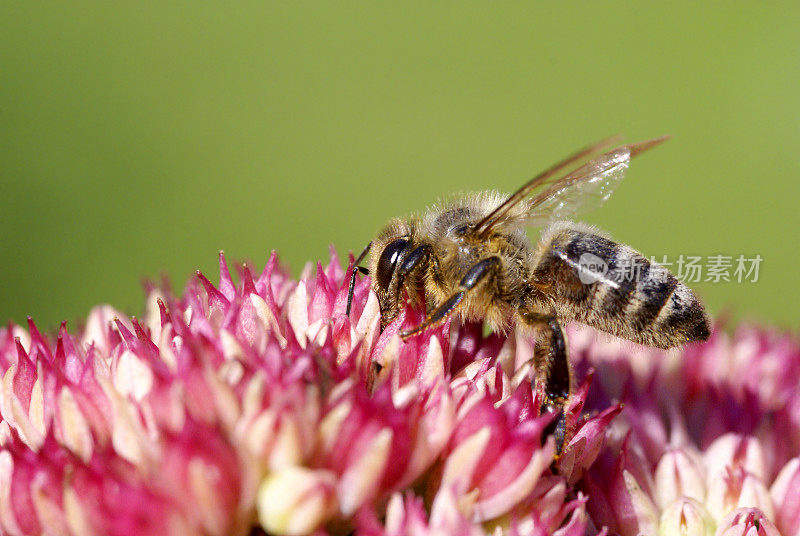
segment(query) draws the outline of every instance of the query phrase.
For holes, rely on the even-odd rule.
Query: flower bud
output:
[[[782,536],[775,526],[763,512],[756,508],[739,508],[732,512],[722,520],[717,529],[716,536]]]
[[[770,492],[775,509],[775,521],[784,536],[800,536],[800,492],[800,458],[792,458],[779,473],[772,486]]]
[[[718,475],[724,475],[727,468],[741,467],[747,472],[754,475],[761,480],[765,480],[769,472],[765,453],[760,443],[756,438],[732,433],[727,433],[714,440],[706,450],[704,456],[704,462],[707,468],[707,480],[712,480]]]
[[[661,458],[655,470],[655,491],[657,503],[663,510],[682,497],[694,499],[701,502],[705,500],[706,488],[703,473],[699,464],[692,452],[685,449],[669,449]]]
[[[658,536],[712,536],[714,532],[714,523],[711,517],[704,507],[696,500],[689,498],[683,498],[675,501],[661,513]]]
[[[706,502],[707,509],[718,522],[736,508],[747,507],[753,507],[757,508],[772,519],[774,510],[771,497],[764,483],[754,475],[740,468],[730,470],[725,474],[716,475],[710,482]]]
[[[258,517],[262,527],[269,533],[284,534],[291,536],[300,536],[310,534],[329,519],[334,513],[336,508],[335,493],[335,479],[333,474],[327,471],[315,470],[297,466],[287,466],[269,475],[262,483],[258,491],[257,504]]]
[[[643,489],[632,473],[625,469],[621,469],[612,485],[611,500],[619,525],[620,532],[623,536],[645,534],[655,534],[659,523],[658,514],[658,509],[649,496]]]

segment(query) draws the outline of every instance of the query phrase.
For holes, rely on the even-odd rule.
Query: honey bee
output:
[[[356,272],[373,275],[371,285],[379,300],[382,330],[397,317],[407,296],[411,301],[424,294],[427,316],[419,325],[399,333],[403,339],[416,335],[454,316],[463,321],[484,321],[495,331],[518,325],[534,332],[534,379],[544,395],[544,410],[558,411],[554,431],[559,453],[566,438],[564,411],[574,388],[563,324],[573,320],[625,339],[662,349],[694,341],[708,340],[710,332],[708,316],[696,295],[665,268],[648,260],[630,246],[616,243],[598,229],[567,220],[582,211],[595,208],[607,200],[624,176],[631,159],[668,139],[664,137],[621,146],[606,152],[614,137],[582,149],[527,182],[507,198],[491,191],[467,195],[434,206],[421,216],[392,220],[363,251],[352,274],[347,310],[349,315]],[[545,228],[534,248],[525,232],[528,225]],[[358,267],[369,251],[369,268]]]

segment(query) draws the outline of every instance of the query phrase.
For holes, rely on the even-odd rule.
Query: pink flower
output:
[[[731,512],[722,522],[716,534],[720,536],[779,536],[781,534],[770,520],[762,512],[755,508],[741,508]]]
[[[591,497],[586,505],[597,527],[605,526],[621,535],[658,534],[778,534],[798,534],[798,455],[800,451],[800,421],[797,417],[800,398],[800,347],[789,337],[742,326],[731,336],[719,331],[706,343],[667,352],[642,348],[579,329],[571,330],[572,351],[580,369],[594,368],[596,390],[591,393],[586,404],[601,409],[613,401],[626,404],[620,415],[610,426],[598,460],[579,487]]]
[[[333,253],[330,264],[307,268],[298,281],[287,276],[273,255],[261,273],[239,264],[235,284],[222,254],[218,285],[198,273],[179,297],[161,287],[150,287],[145,315],[131,319],[106,305],[92,310],[81,332],[72,335],[63,325],[54,339],[41,334],[31,320],[26,329],[12,325],[0,330],[0,371],[4,377],[0,407],[0,532],[11,534],[248,534],[255,528],[293,535],[355,532],[366,534],[584,534],[591,526],[586,512],[592,498],[577,488],[602,451],[604,434],[620,407],[610,404],[591,414],[584,409],[592,391],[588,378],[576,393],[567,419],[573,437],[555,466],[553,441],[544,434],[551,417],[542,415],[529,380],[530,340],[517,334],[484,336],[479,326],[441,326],[403,343],[397,332],[419,321],[422,313],[408,308],[381,333],[378,304],[366,280],[357,283],[351,316],[345,316],[348,277]]]
[[[423,313],[408,307],[381,333],[377,300],[366,279],[357,283],[351,316],[345,316],[348,275],[333,253],[329,265],[309,266],[297,281],[286,275],[273,255],[261,273],[239,264],[235,283],[221,254],[218,285],[199,273],[178,297],[165,288],[150,287],[144,316],[128,318],[109,306],[96,307],[76,335],[62,325],[54,337],[44,336],[33,323],[0,329],[0,534],[248,534],[255,530],[294,535],[359,533],[368,535],[487,534],[576,536],[586,534],[800,534],[800,346],[790,337],[742,326],[731,336],[718,331],[708,343],[666,352],[626,344],[584,328],[569,328],[569,342],[579,384],[566,414],[568,441],[558,457],[547,431],[552,415],[540,415],[541,403],[530,383],[532,340],[519,333],[484,335],[480,325],[444,325],[403,342],[398,331],[420,322]]]

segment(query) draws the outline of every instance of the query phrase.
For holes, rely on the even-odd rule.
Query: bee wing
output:
[[[528,225],[541,226],[557,219],[570,219],[577,214],[591,211],[599,207],[611,196],[624,177],[630,163],[631,151],[626,146],[606,154],[553,183],[529,202],[529,212]]]
[[[668,136],[637,143],[625,145],[603,154],[591,160],[587,163],[560,177],[553,177],[556,172],[590,154],[597,148],[605,146],[604,142],[580,151],[523,186],[476,226],[479,233],[487,233],[493,226],[502,221],[511,208],[529,196],[535,190],[539,192],[528,202],[528,211],[530,215],[528,221],[529,225],[542,225],[552,220],[571,217],[576,214],[596,208],[608,199],[624,176],[631,158],[665,141]]]
[[[497,224],[503,221],[511,209],[528,197],[534,192],[542,189],[553,182],[553,177],[565,168],[585,159],[610,145],[618,140],[618,135],[604,139],[595,144],[585,147],[569,156],[533,178],[508,197],[505,201],[475,225],[472,232],[478,235],[486,234]]]
[[[599,207],[610,197],[623,178],[628,168],[631,158],[669,139],[665,136],[643,142],[621,146],[596,158],[565,176],[552,182],[548,187],[536,195],[529,203],[529,225],[539,226],[556,219],[568,219],[579,213],[584,213]]]

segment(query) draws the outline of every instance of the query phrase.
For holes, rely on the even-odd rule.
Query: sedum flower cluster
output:
[[[800,349],[790,338],[743,327],[733,337],[718,333],[706,344],[666,353],[615,341],[584,328],[569,329],[577,386],[566,416],[570,439],[558,457],[549,431],[553,416],[541,413],[541,394],[531,382],[532,339],[523,333],[485,334],[480,325],[445,324],[402,342],[398,331],[420,322],[423,313],[409,308],[382,332],[377,300],[367,279],[357,282],[351,315],[345,315],[350,267],[344,270],[334,252],[328,265],[308,269],[295,281],[280,267],[274,254],[261,272],[237,264],[236,283],[222,254],[217,285],[198,272],[179,296],[164,287],[150,287],[143,318],[130,318],[108,306],[96,307],[77,331],[63,326],[50,337],[34,325],[0,327],[0,535],[339,535],[418,535],[767,534],[800,535]]]
[[[604,407],[609,403],[623,402],[624,408],[608,429],[604,449],[579,486],[589,496],[588,509],[594,523],[622,536],[655,534],[713,536],[800,535],[800,347],[790,336],[743,326],[730,335],[718,330],[707,343],[668,352],[634,346],[573,326],[570,339],[573,356],[580,370],[594,369],[594,380],[587,407]]]

